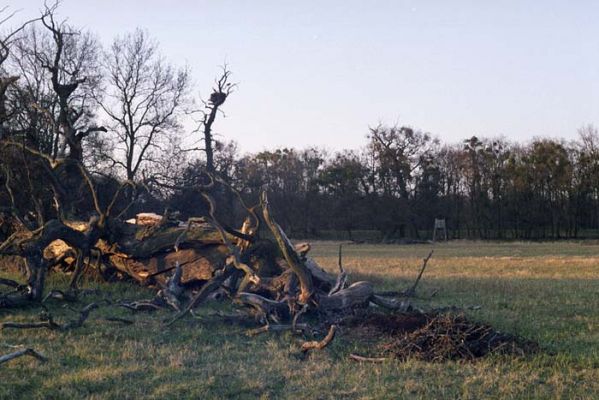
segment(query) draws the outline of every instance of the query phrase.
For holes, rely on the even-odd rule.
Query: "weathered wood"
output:
[[[274,220],[271,215],[266,194],[264,191],[262,197],[262,201],[263,217],[266,223],[274,237],[285,259],[289,266],[296,274],[300,282],[300,294],[297,301],[302,304],[307,304],[310,300],[314,292],[314,288],[312,279],[312,275],[295,250],[291,242],[287,237],[282,229]]]
[[[362,356],[352,353],[349,356],[349,358],[355,361],[361,362],[374,363],[382,363],[390,359],[387,358],[379,357],[368,357]]]
[[[287,331],[298,332],[296,331],[304,332],[309,329],[309,324],[298,324],[294,325],[282,324],[268,324],[261,327],[248,330],[246,333],[247,336],[255,336],[263,333],[270,332],[276,332]]]
[[[347,288],[339,291],[329,296],[321,296],[319,299],[319,308],[327,312],[331,312],[349,309],[355,307],[360,307],[367,306],[371,299],[374,292],[372,284],[366,281],[361,281],[353,284]]]
[[[222,245],[208,245],[195,248],[184,249],[177,252],[171,252],[159,253],[153,256],[146,258],[132,258],[119,254],[110,255],[109,259],[112,265],[120,271],[132,277],[141,283],[166,282],[166,273],[172,270],[177,262],[181,267],[182,272],[181,281],[182,285],[191,285],[207,281],[211,278],[216,270],[224,265],[225,261],[228,256],[228,249]]]
[[[263,317],[267,320],[270,319],[278,323],[282,320],[287,320],[290,316],[289,308],[286,302],[280,301],[275,301],[253,293],[242,292],[237,295],[236,300],[243,304],[251,307],[258,312],[259,316]]]
[[[336,280],[335,284],[329,292],[329,296],[341,290],[345,287],[347,280],[348,275],[343,266],[342,261],[342,244],[339,245],[338,261],[339,273]]]
[[[49,361],[45,356],[33,349],[29,348],[25,348],[5,355],[0,356],[0,364],[2,364],[17,358],[24,356],[31,356],[39,361],[44,362]]]
[[[17,329],[33,329],[46,328],[50,330],[68,331],[69,330],[81,327],[88,318],[91,312],[99,307],[97,303],[91,303],[81,309],[78,319],[70,320],[63,324],[60,324],[54,321],[53,317],[49,314],[42,315],[45,320],[38,322],[22,323],[7,321],[0,324],[0,331],[8,328]]]

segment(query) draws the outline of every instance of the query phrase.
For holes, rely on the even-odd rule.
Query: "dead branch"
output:
[[[277,301],[266,298],[257,294],[242,292],[237,295],[236,300],[245,305],[249,306],[257,312],[257,316],[266,323],[271,320],[277,323],[281,323],[281,319],[285,319],[289,317],[289,309],[287,305],[284,301]]]
[[[308,306],[307,304],[303,306],[300,311],[295,314],[292,321],[292,332],[297,332],[296,327],[300,316],[307,312],[308,310]]]
[[[382,363],[388,360],[388,358],[380,357],[366,357],[351,353],[349,356],[350,359],[360,362],[371,363]]]
[[[103,320],[110,322],[116,322],[121,323],[125,325],[131,325],[135,323],[135,321],[119,317],[104,317]]]
[[[46,302],[49,298],[71,302],[76,302],[78,299],[77,293],[73,292],[64,292],[60,290],[52,290],[42,299],[41,303],[42,303]]]
[[[238,269],[243,271],[251,282],[257,284],[260,282],[260,278],[255,273],[249,266],[241,261],[239,249],[232,244],[228,238],[224,229],[220,223],[217,220],[215,216],[215,210],[216,206],[213,198],[203,191],[202,195],[209,205],[209,214],[210,218],[209,222],[216,228],[220,235],[223,242],[230,252],[234,266]]]
[[[327,334],[321,341],[314,341],[304,342],[301,347],[301,352],[306,353],[311,350],[321,350],[327,346],[334,339],[337,328],[337,325],[331,325]]]
[[[373,296],[373,285],[369,282],[362,281],[352,284],[347,288],[339,291],[329,296],[324,296],[319,299],[319,308],[328,313],[351,309],[355,307],[362,307],[367,306]]]
[[[298,298],[299,304],[306,304],[311,300],[314,290],[312,276],[306,267],[301,261],[293,246],[279,225],[272,219],[266,192],[262,192],[261,201],[264,219],[275,239],[285,259],[289,266],[295,273],[299,279],[301,292]]]
[[[20,323],[8,321],[9,322],[0,323],[0,331],[8,328],[19,329],[33,329],[46,328],[52,330],[59,330],[60,326],[50,319],[51,320],[44,320],[46,321],[27,323]]]
[[[184,309],[169,321],[167,324],[169,326],[173,324],[188,313],[191,310],[205,300],[211,293],[222,285],[225,281],[228,278],[234,273],[235,269],[227,265],[221,270],[217,271],[211,280],[204,284],[204,285]]]
[[[96,309],[99,307],[97,303],[90,303],[79,312],[79,318],[74,320],[69,321],[63,324],[62,325],[54,321],[52,315],[44,311],[40,316],[42,322],[22,323],[7,321],[9,322],[0,323],[0,331],[8,328],[17,329],[34,329],[45,328],[50,330],[67,331],[81,327],[88,318],[91,311]]]
[[[33,349],[29,348],[25,348],[2,356],[0,356],[0,364],[2,364],[17,358],[24,356],[30,356],[42,362],[46,362],[49,360],[45,356]]]
[[[409,297],[414,296],[416,289],[417,286],[423,274],[429,260],[432,257],[434,250],[431,250],[427,257],[423,259],[423,261],[421,269],[417,278],[411,288],[406,292],[406,296]]]
[[[0,278],[0,285],[8,286],[13,288],[17,289],[23,286],[23,285],[13,280],[8,279],[4,278]]]
[[[373,303],[379,306],[387,309],[396,311],[400,312],[404,312],[409,311],[411,307],[411,303],[408,301],[401,301],[397,299],[388,299],[384,297],[374,294],[370,300]]]
[[[348,276],[342,264],[342,244],[339,245],[338,261],[339,273],[335,284],[329,292],[329,296],[343,289],[345,286]]]
[[[171,277],[167,279],[165,288],[158,292],[157,296],[165,300],[167,304],[174,308],[177,311],[181,311],[180,297],[184,289],[181,282],[182,272],[182,268],[181,264],[177,260],[175,267],[175,271]]]
[[[277,324],[268,324],[261,327],[253,329],[246,331],[246,336],[255,336],[263,333],[270,332],[276,332],[289,331],[296,332],[296,330],[303,332],[309,330],[309,324],[296,324],[295,327],[293,325]]]
[[[132,311],[153,311],[162,309],[164,308],[153,300],[143,300],[141,301],[127,302],[123,302],[116,304],[116,306],[128,309]]]
[[[415,281],[411,287],[403,291],[390,291],[376,292],[375,295],[381,297],[416,297],[416,289],[421,279],[428,262],[433,254],[434,250],[431,250],[427,257],[424,258],[421,268],[417,277]],[[433,297],[437,293],[435,292],[429,297]]]

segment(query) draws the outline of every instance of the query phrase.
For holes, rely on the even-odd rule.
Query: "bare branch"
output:
[[[30,356],[42,362],[46,362],[49,360],[45,356],[33,349],[29,348],[25,348],[5,355],[0,356],[0,364],[2,364],[17,358],[24,356]]]
[[[311,341],[303,343],[301,347],[302,353],[306,353],[311,350],[321,350],[331,343],[334,338],[337,329],[337,325],[331,325],[327,334],[321,341]]]

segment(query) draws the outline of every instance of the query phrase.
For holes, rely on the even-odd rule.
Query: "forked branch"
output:
[[[25,348],[5,355],[0,356],[0,364],[2,364],[17,358],[24,356],[31,356],[39,361],[44,362],[49,361],[45,356],[33,349],[29,348]]]

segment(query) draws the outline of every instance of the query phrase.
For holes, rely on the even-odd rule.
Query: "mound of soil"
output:
[[[348,323],[353,328],[357,328],[356,334],[367,341],[371,340],[378,336],[381,356],[396,358],[402,360],[410,358],[434,362],[449,360],[473,360],[491,353],[509,354],[521,356],[539,351],[539,346],[535,343],[517,336],[500,332],[488,325],[470,321],[462,314],[440,313],[425,313],[415,312],[403,314],[385,314],[379,313],[371,314],[364,318],[352,320]]]

